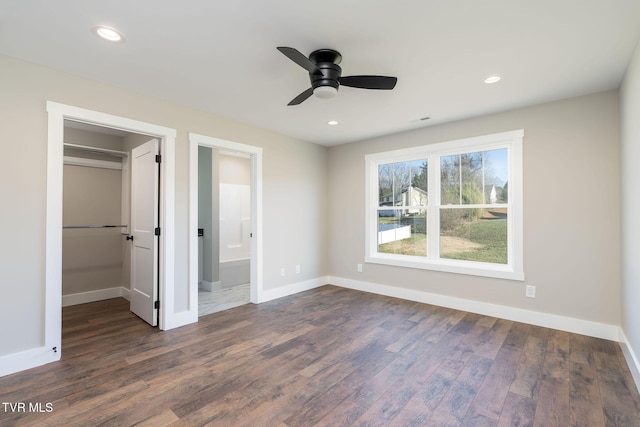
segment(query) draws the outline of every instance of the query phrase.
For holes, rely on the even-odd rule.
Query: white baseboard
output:
[[[640,362],[632,347],[631,347],[624,331],[620,329],[621,342],[621,346],[626,360],[634,380],[637,388],[640,393]]]
[[[209,292],[213,291],[215,289],[217,290],[221,288],[221,286],[222,286],[220,281],[212,282],[206,281],[202,281],[198,283],[198,288]]]
[[[259,303],[265,302],[291,295],[329,284],[327,275],[317,278],[280,287],[268,290],[263,290],[259,296]]]
[[[129,298],[130,290],[120,286],[116,287],[92,291],[72,294],[62,296],[62,305],[63,307],[81,304],[114,298],[121,297]]]
[[[3,356],[0,356],[0,377],[29,369],[60,360],[61,353],[59,348],[56,352],[50,348],[42,347]]]
[[[338,286],[392,297],[435,305],[525,323],[615,341],[620,341],[620,330],[618,326],[534,311],[448,296],[355,280],[337,277],[329,276],[328,283]]]

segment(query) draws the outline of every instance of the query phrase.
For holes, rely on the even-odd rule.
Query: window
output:
[[[522,151],[523,130],[366,155],[367,181],[366,261],[368,262],[519,280],[524,280],[522,250]]]

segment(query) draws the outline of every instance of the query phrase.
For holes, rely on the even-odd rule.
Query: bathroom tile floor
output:
[[[245,304],[250,301],[250,292],[249,283],[228,287],[223,287],[215,288],[210,292],[205,290],[199,289],[198,295],[199,301],[199,316],[202,316],[225,310]]]

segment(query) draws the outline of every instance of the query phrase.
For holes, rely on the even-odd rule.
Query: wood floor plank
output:
[[[539,387],[543,372],[543,364],[546,352],[546,341],[533,336],[528,336],[525,342],[514,380],[509,387],[509,391],[535,400],[537,398]]]
[[[169,409],[167,409],[158,414],[152,416],[133,425],[137,427],[164,427],[169,425],[179,420],[179,418]]]
[[[508,345],[514,347],[522,349],[524,347],[533,327],[533,326],[518,322],[514,322],[511,327],[504,342],[504,345]]]
[[[492,360],[479,356],[473,356],[465,366],[453,383],[450,389],[434,411],[429,420],[436,425],[460,425],[464,419],[481,385],[489,371],[492,364]]]
[[[618,343],[445,308],[330,286],[325,286],[258,305],[248,304],[200,318],[198,323],[164,332],[151,327],[129,312],[129,303],[122,298],[63,308],[62,361],[0,378],[0,402],[51,406],[52,411],[17,411],[0,407],[0,426],[131,426],[276,426],[280,427],[373,425],[398,426],[640,426],[640,396]]]
[[[510,386],[514,380],[522,350],[505,344],[501,349],[497,355],[474,400],[471,409],[475,413],[492,419],[496,421],[499,420]]]
[[[533,399],[509,392],[499,418],[498,427],[532,427],[534,422],[536,403]]]
[[[590,426],[596,427],[605,425],[604,414],[600,405],[594,405],[594,402],[601,402],[596,369],[588,364],[572,361],[570,364],[570,405],[571,427]],[[582,353],[580,358],[587,362],[591,359],[590,354],[590,350]]]
[[[562,331],[553,331],[547,341],[546,350],[543,367],[543,375],[568,381],[569,375],[570,340],[570,334]]]
[[[555,376],[544,375],[540,384],[540,389],[537,401],[534,422],[534,427],[562,426],[566,426],[570,425],[570,396],[569,379],[559,378]]]
[[[479,414],[472,410],[467,412],[467,413],[464,419],[461,424],[461,427],[497,427],[497,420],[483,415]]]

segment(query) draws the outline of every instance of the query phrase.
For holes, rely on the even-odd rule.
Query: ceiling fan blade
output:
[[[295,48],[287,47],[277,47],[277,49],[294,62],[304,68],[310,73],[318,75],[322,75],[321,71],[317,67],[315,63],[314,63]]]
[[[300,94],[287,104],[290,106],[294,105],[298,105],[304,101],[308,98],[313,94],[313,88],[309,88]]]
[[[356,75],[354,76],[349,76],[341,77],[339,81],[341,86],[345,86],[365,89],[369,89],[390,90],[394,88],[397,82],[397,78],[395,77],[382,76],[364,75]]]

